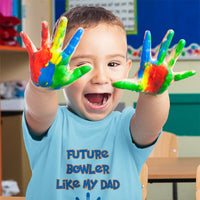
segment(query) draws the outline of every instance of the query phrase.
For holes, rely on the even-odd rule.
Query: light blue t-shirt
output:
[[[116,200],[128,200],[132,199],[137,200],[142,200],[142,193],[139,175],[142,167],[152,150],[154,145],[144,148],[137,147],[132,141],[130,130],[130,121],[135,112],[133,108],[127,108],[122,112],[114,111],[104,119],[99,121],[90,121],[83,119],[72,113],[65,107],[59,106],[56,118],[45,137],[40,141],[34,140],[29,133],[24,114],[23,116],[23,131],[25,144],[29,158],[32,171],[32,176],[27,189],[26,200]]]

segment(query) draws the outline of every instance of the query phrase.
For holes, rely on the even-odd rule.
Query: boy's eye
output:
[[[108,63],[108,66],[111,67],[115,67],[119,65],[119,64],[115,62],[112,62]]]
[[[81,62],[83,63],[78,63],[76,66],[78,67],[88,65],[90,65],[86,62]]]
[[[83,65],[85,63],[78,63],[76,66],[78,67]]]

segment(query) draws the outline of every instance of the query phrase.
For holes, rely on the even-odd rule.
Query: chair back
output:
[[[178,139],[176,135],[172,133],[164,131],[163,131],[158,140],[154,148],[149,157],[162,158],[174,158],[178,157]],[[173,182],[172,187],[173,193],[172,191],[173,197],[173,199],[175,199],[177,194],[177,183],[175,182]]]
[[[178,140],[176,135],[172,133],[164,131],[163,131],[154,148],[149,157],[177,157],[178,155]]]
[[[196,175],[196,200],[200,200],[200,164],[197,168]]]
[[[142,187],[142,200],[146,200],[147,196],[147,192],[148,178],[148,167],[146,163],[143,165],[143,167],[140,174],[140,180]]]

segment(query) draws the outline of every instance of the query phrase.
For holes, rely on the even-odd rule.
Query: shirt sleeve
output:
[[[25,111],[23,112],[22,119],[22,125],[24,142],[29,159],[29,160],[31,168],[32,170],[35,163],[36,163],[38,159],[40,154],[45,152],[45,149],[48,148],[48,144],[52,138],[53,133],[55,133],[54,129],[59,120],[59,116],[61,111],[58,109],[56,117],[53,123],[47,132],[43,137],[41,140],[35,139],[29,129],[26,120],[25,115]]]

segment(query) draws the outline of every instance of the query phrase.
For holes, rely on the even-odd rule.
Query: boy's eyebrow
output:
[[[126,58],[126,55],[122,54],[111,54],[106,57],[110,58],[117,57]]]
[[[95,57],[93,55],[85,54],[86,55],[81,55],[73,56],[71,57],[70,61],[78,59],[91,58]]]
[[[93,55],[88,54],[84,54],[82,55],[78,55],[74,57],[72,56],[70,60],[73,61],[71,60],[81,59],[88,58],[92,58],[92,59],[96,57]],[[117,57],[126,58],[126,55],[120,54],[110,54],[105,57],[107,58],[112,58]]]

